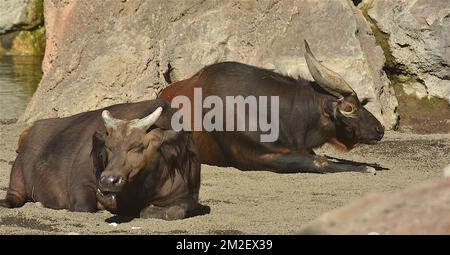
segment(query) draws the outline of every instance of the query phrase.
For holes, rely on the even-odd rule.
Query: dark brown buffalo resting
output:
[[[209,208],[198,203],[198,196],[200,185],[200,164],[189,132],[171,130],[170,122],[173,111],[165,100],[153,100],[134,103],[121,104],[64,118],[47,119],[36,121],[32,127],[24,132],[19,139],[18,154],[12,168],[9,187],[5,199],[0,201],[0,206],[11,208],[20,207],[28,201],[39,202],[46,207],[56,209],[68,209],[72,211],[93,212],[104,208],[114,214],[146,218],[179,219],[208,212]]]
[[[383,138],[384,127],[364,106],[368,101],[364,99],[360,100],[355,92],[343,78],[320,63],[315,57],[305,41],[306,52],[305,56],[308,67],[315,81],[308,81],[301,78],[297,79],[268,70],[236,62],[224,62],[207,66],[190,78],[174,83],[163,90],[159,96],[172,102],[178,96],[184,96],[194,101],[195,90],[201,89],[203,97],[214,96],[225,102],[227,97],[279,97],[279,136],[274,142],[261,142],[260,137],[264,134],[263,130],[226,132],[218,131],[211,132],[194,130],[193,139],[199,153],[201,163],[237,168],[243,170],[266,170],[283,173],[296,172],[339,172],[346,171],[371,172],[376,170],[369,166],[344,164],[332,162],[314,154],[313,149],[320,147],[326,143],[330,143],[344,150],[349,150],[360,144],[374,144]],[[264,117],[270,119],[269,109]],[[223,122],[223,129],[230,123]],[[246,114],[246,123],[251,121]],[[195,126],[193,117],[191,126]],[[193,103],[191,111],[194,112]],[[207,112],[203,111],[203,117]]]

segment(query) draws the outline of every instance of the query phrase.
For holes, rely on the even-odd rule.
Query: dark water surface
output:
[[[0,57],[0,119],[8,119],[17,118],[22,114],[36,89],[41,79],[42,75],[41,62],[42,64],[42,56],[11,56],[5,55]]]

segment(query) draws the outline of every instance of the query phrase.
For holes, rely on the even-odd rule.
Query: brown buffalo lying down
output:
[[[9,208],[20,207],[27,201],[41,202],[45,207],[57,209],[68,209],[72,211],[94,212],[100,209],[106,209],[116,214],[146,218],[179,219],[205,212],[209,209],[197,203],[200,184],[200,165],[189,133],[172,131],[170,121],[173,111],[164,99],[135,103],[121,104],[94,111],[82,113],[70,117],[41,120],[36,122],[30,129],[20,146],[20,150],[12,168],[9,188],[5,199],[0,201],[0,206]]]
[[[360,100],[349,84],[338,74],[324,66],[316,59],[305,40],[305,59],[314,81],[308,81],[301,78],[296,79],[257,67],[235,62],[216,63],[206,67],[190,78],[176,82],[163,90],[159,97],[170,101],[176,105],[177,98],[186,97],[192,102],[196,100],[195,91],[201,89],[203,98],[210,97],[218,98],[223,102],[227,102],[227,98],[241,98],[242,109],[247,109],[241,123],[248,128],[243,131],[221,132],[235,125],[234,120],[238,119],[236,103],[226,106],[233,117],[230,123],[227,117],[216,126],[219,130],[207,131],[205,129],[195,130],[195,115],[191,120],[191,127],[194,127],[193,140],[199,151],[200,163],[237,168],[243,170],[267,170],[280,173],[307,172],[317,173],[353,171],[360,172],[374,172],[372,166],[337,163],[315,154],[313,150],[327,143],[347,151],[361,144],[374,144],[381,140],[384,134],[384,127],[364,106],[368,101],[364,99]],[[261,105],[268,106],[269,110],[263,108],[257,109],[259,115],[258,119],[277,121],[280,133],[271,142],[262,142],[260,138],[268,133],[260,128],[250,132],[248,123],[256,123],[256,118],[249,117],[251,97]],[[279,108],[279,118],[271,115],[270,111]],[[209,112],[205,110],[200,113],[200,120],[204,119]],[[279,103],[267,100],[268,96],[278,98]],[[186,107],[195,114],[195,104]],[[265,104],[261,98],[266,98]]]

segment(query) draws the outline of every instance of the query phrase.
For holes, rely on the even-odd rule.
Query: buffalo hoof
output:
[[[376,175],[376,171],[377,172],[375,168],[370,166],[361,165],[359,166],[354,166],[347,168],[352,172],[358,172],[366,174],[371,174]]]
[[[376,174],[377,171],[376,170],[374,167],[367,166],[364,168],[366,168],[364,172],[367,173]]]
[[[168,220],[175,220],[182,219],[186,217],[186,210],[184,207],[176,205],[175,206],[165,207],[159,207],[151,205],[143,209],[140,213],[140,218],[154,218]]]
[[[355,170],[355,172],[357,172],[373,174],[375,175],[377,171],[376,170],[376,169],[370,166],[357,166]]]

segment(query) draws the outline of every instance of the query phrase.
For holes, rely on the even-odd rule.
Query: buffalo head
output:
[[[97,171],[98,187],[97,198],[102,207],[114,213],[123,214],[138,214],[140,210],[152,202],[170,201],[172,196],[177,197],[179,192],[198,192],[199,182],[199,176],[200,163],[194,162],[197,158],[186,149],[190,144],[190,136],[170,129],[165,129],[155,125],[164,110],[159,106],[155,111],[142,119],[126,120],[114,118],[109,111],[104,110],[102,116],[106,129],[106,133],[102,135],[98,133],[94,135],[93,142],[94,164]],[[184,175],[193,175],[192,180]],[[175,177],[178,173],[183,177]],[[192,184],[194,188],[186,187]]]
[[[315,81],[321,88],[334,97],[334,99],[328,101],[324,104],[323,109],[326,116],[335,126],[337,143],[344,145],[346,149],[351,149],[360,143],[369,144],[373,144],[381,140],[384,134],[384,127],[364,106],[368,101],[367,99],[359,100],[356,93],[344,79],[338,74],[332,71],[323,65],[316,59],[311,51],[307,42],[305,40],[305,58],[310,72]]]
[[[158,119],[162,112],[162,108],[160,107],[145,118],[128,121],[115,119],[108,110],[103,111],[102,115],[107,131],[104,144],[107,153],[108,163],[101,175],[99,181],[99,187],[101,191],[115,193],[121,191],[127,182],[131,182],[142,170],[150,170],[154,167],[152,163],[159,161],[155,158],[158,154],[157,151],[161,143],[161,139],[159,129],[154,129],[147,133],[147,131]]]

